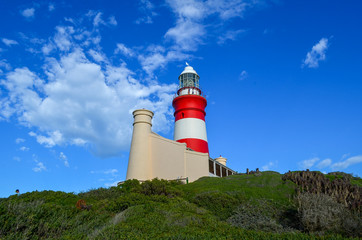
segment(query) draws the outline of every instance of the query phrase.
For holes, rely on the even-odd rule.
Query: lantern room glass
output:
[[[199,87],[199,76],[197,74],[191,73],[185,73],[181,75],[180,74],[179,81],[179,88],[192,87],[200,88]]]

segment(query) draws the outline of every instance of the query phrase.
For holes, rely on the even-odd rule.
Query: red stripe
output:
[[[186,143],[187,147],[188,147],[195,151],[205,153],[209,153],[208,144],[209,143],[205,141],[200,139],[190,138],[186,138],[188,139],[183,139],[177,140],[177,142],[184,143]]]
[[[197,118],[202,120],[205,121],[205,115],[206,115],[205,111],[204,111],[207,104],[207,102],[205,98],[201,96],[195,95],[183,95],[176,97],[173,101],[173,106],[175,110],[174,117],[175,115],[175,121],[176,121],[183,118]]]

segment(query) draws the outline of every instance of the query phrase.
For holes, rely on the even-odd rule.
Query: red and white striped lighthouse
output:
[[[201,91],[199,87],[199,76],[193,68],[186,63],[186,67],[179,77],[179,87],[177,94],[172,103],[175,110],[174,114],[175,118],[174,140],[182,143],[186,143],[187,147],[195,151],[205,153],[209,153],[206,130],[205,117],[206,114],[205,109],[207,102],[205,98],[201,95]]]

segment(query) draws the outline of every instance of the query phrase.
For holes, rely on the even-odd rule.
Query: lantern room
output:
[[[179,79],[179,89],[177,92],[178,95],[183,95],[192,94],[201,95],[201,91],[199,85],[199,80],[200,78],[196,71],[190,66],[186,63],[187,65],[182,73],[180,74]]]

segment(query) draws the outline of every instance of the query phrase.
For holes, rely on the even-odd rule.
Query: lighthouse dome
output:
[[[196,71],[194,70],[192,66],[187,65],[184,69],[182,73],[180,75],[187,73],[191,73],[196,74],[198,75]]]

